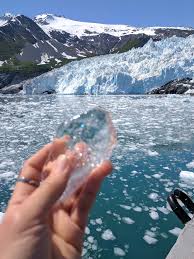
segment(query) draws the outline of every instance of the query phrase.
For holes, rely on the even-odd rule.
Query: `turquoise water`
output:
[[[62,120],[69,118],[95,106],[100,106],[110,111],[118,134],[118,145],[114,151],[112,159],[115,168],[112,174],[106,179],[90,216],[88,227],[86,231],[83,254],[83,258],[125,258],[140,259],[144,258],[155,259],[165,258],[169,250],[176,240],[176,235],[183,226],[168,208],[166,201],[168,194],[176,187],[182,188],[193,197],[193,184],[180,179],[180,171],[194,171],[186,165],[194,160],[194,98],[183,96],[164,97],[142,96],[71,97],[65,96],[33,96],[29,97],[15,96],[0,96],[0,211],[4,211],[14,185],[17,174],[24,160],[46,143],[50,141],[55,134],[55,130]]]

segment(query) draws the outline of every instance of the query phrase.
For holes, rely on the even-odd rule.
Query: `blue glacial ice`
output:
[[[194,35],[190,36],[186,38],[173,37],[160,41],[154,43],[152,39],[142,48],[133,49],[127,52],[120,54],[113,54],[85,59],[80,61],[75,61],[58,69],[55,69],[34,79],[27,81],[24,85],[23,94],[39,94],[50,90],[54,90],[60,94],[74,94],[78,95],[89,94],[143,94],[150,90],[160,86],[174,79],[188,77],[194,78]]]
[[[66,199],[68,197],[78,189],[86,180],[94,168],[100,164],[105,160],[110,159],[112,151],[116,144],[116,132],[112,123],[110,114],[106,111],[97,107],[86,112],[80,115],[75,117],[69,121],[63,121],[60,125],[57,131],[57,137],[60,138],[66,135],[70,136],[71,138],[68,144],[68,148],[72,149],[77,152],[78,156],[83,160],[80,165],[75,168],[71,175],[66,188],[62,196],[62,199]],[[87,145],[87,149],[81,150],[75,148],[76,143],[83,143],[83,142]]]

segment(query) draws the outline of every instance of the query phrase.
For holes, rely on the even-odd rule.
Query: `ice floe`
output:
[[[122,220],[124,223],[129,224],[133,224],[136,222],[134,220],[128,217],[123,217]]]
[[[114,252],[115,256],[125,256],[125,254],[126,254],[124,250],[118,247],[114,247]]]
[[[110,229],[108,229],[103,232],[101,237],[103,238],[101,239],[108,240],[115,240],[116,238],[113,233]]]
[[[178,228],[180,227],[176,227],[174,228],[170,230],[169,229],[169,233],[170,233],[176,236],[179,236],[182,230],[183,229]]]

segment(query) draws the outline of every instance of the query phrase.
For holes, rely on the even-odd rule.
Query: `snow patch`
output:
[[[48,63],[50,59],[47,53],[43,53],[41,57],[41,62],[38,64],[41,65]]]
[[[76,59],[76,57],[69,55],[64,52],[63,51],[62,55],[64,58],[71,59]]]
[[[59,52],[57,48],[51,44],[51,42],[47,40],[46,42],[56,51],[54,52]]]

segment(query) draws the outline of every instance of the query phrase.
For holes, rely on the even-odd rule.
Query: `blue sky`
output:
[[[84,21],[118,24],[127,24],[137,26],[190,26],[194,27],[194,0],[1,0],[1,13],[8,12],[21,13],[31,17],[40,13],[51,13],[60,14],[72,19]]]

